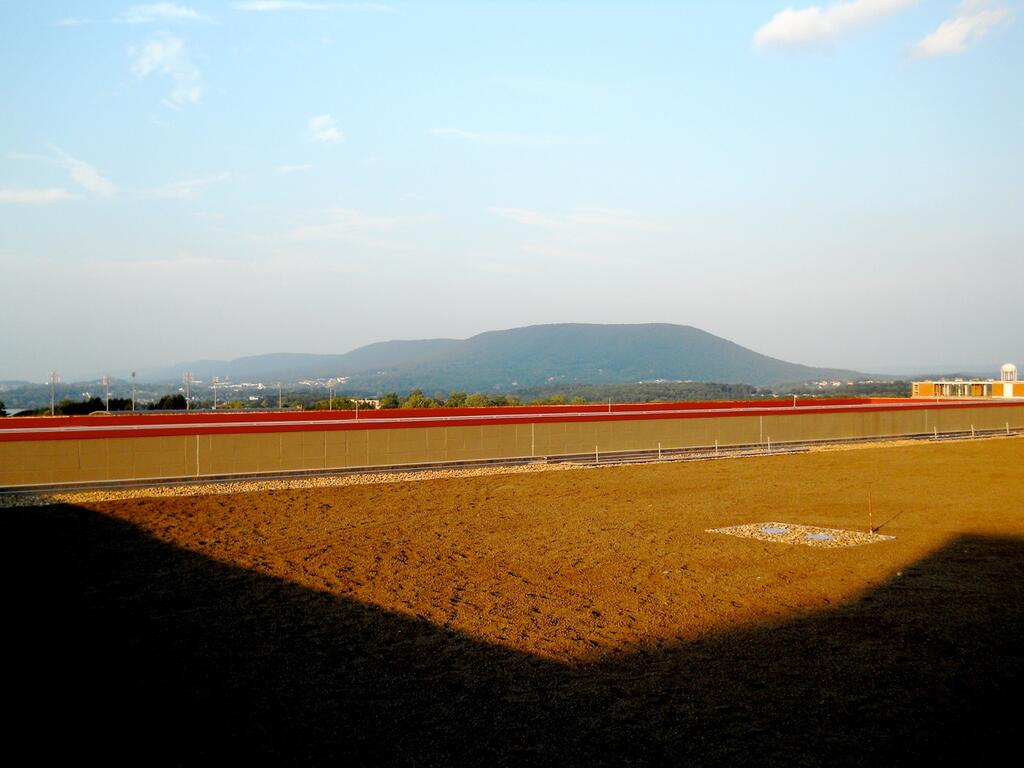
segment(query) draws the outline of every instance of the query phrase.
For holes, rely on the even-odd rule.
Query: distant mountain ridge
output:
[[[449,346],[459,344],[460,340],[448,339],[403,340],[372,343],[343,354],[277,353],[243,357],[228,361],[199,360],[162,368],[139,371],[139,379],[146,381],[170,381],[179,379],[186,370],[198,378],[207,379],[215,375],[235,381],[263,381],[272,380],[293,381],[312,378],[327,378],[347,375],[345,371],[367,372],[385,370],[420,361],[443,351]]]
[[[763,355],[692,326],[664,324],[599,325],[595,324],[552,324],[485,332],[464,340],[450,339],[403,340],[372,343],[343,354],[276,353],[221,361],[202,360],[140,372],[140,381],[178,381],[186,369],[202,380],[215,376],[234,381],[290,381],[347,376],[345,388],[378,391],[420,388],[428,392],[459,390],[490,391],[564,383],[617,384],[656,380],[743,383],[756,386],[827,379],[851,379],[865,376],[852,370],[812,367],[788,362]]]

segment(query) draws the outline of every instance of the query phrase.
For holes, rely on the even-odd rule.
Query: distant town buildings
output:
[[[1024,398],[1024,382],[1018,380],[1018,368],[1011,363],[1006,363],[1000,368],[1000,379],[974,380],[955,379],[946,380],[916,381],[912,383],[912,397],[921,398]]]

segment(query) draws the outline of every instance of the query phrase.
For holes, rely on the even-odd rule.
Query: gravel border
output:
[[[200,496],[214,494],[231,494],[283,490],[323,488],[394,483],[457,478],[525,474],[549,471],[588,469],[587,465],[564,463],[553,463],[503,467],[482,467],[466,469],[427,470],[411,472],[370,473],[288,479],[145,486],[122,489],[106,489],[90,491],[55,492],[37,492],[29,490],[8,494],[0,494],[0,508],[44,506],[54,504],[74,504],[149,498]]]
[[[894,536],[805,525],[770,521],[710,529],[706,530],[710,533],[719,533],[762,541],[809,546],[823,548],[836,548],[857,546],[885,541],[894,540]]]

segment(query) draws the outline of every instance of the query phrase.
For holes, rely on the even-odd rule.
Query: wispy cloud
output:
[[[78,17],[67,17],[60,19],[57,23],[58,26],[70,27],[87,25],[95,23],[93,19]]]
[[[251,12],[306,11],[328,11],[332,10],[341,11],[383,12],[389,12],[393,10],[389,5],[374,3],[357,3],[305,2],[301,2],[297,0],[250,0],[243,2],[236,2],[231,5],[235,10]]]
[[[505,219],[524,225],[549,229],[565,229],[570,225],[563,219],[527,209],[507,207],[492,207],[487,209],[488,212]]]
[[[552,78],[512,76],[498,76],[490,78],[490,81],[498,85],[514,90],[528,93],[541,94],[553,94],[579,88],[581,83],[574,81]]]
[[[176,272],[180,274],[190,274],[199,270],[204,270],[219,266],[236,266],[237,262],[229,259],[217,258],[206,256],[198,256],[186,251],[180,251],[172,256],[162,258],[158,257],[125,259],[92,259],[84,263],[84,267],[91,271],[104,270],[108,269],[122,274],[127,271],[138,272]]]
[[[435,128],[428,131],[431,135],[440,138],[486,145],[513,145],[536,146],[548,146],[567,143],[568,138],[556,134],[526,133],[503,131],[472,131],[454,128]]]
[[[8,157],[15,159],[34,161],[58,167],[68,172],[71,180],[84,189],[94,195],[102,197],[112,196],[116,191],[116,186],[108,179],[94,166],[72,156],[56,145],[48,145],[49,154],[10,153]]]
[[[528,209],[503,207],[490,207],[487,211],[502,218],[529,226],[555,230],[611,229],[656,232],[669,232],[673,228],[663,221],[626,211],[596,208],[582,208],[563,215],[551,215]]]
[[[125,10],[116,19],[129,24],[144,24],[156,22],[189,21],[198,22],[211,22],[209,17],[189,7],[171,3],[155,3],[134,5]]]
[[[295,164],[291,165],[282,165],[275,168],[278,174],[285,175],[307,171],[313,168],[313,164]]]
[[[597,263],[614,264],[633,258],[636,253],[645,254],[662,250],[666,234],[675,231],[669,223],[654,218],[627,211],[595,208],[579,208],[563,214],[551,214],[529,209],[510,207],[493,207],[486,209],[489,213],[525,227],[528,235],[520,247],[524,253],[544,258],[589,265]]]
[[[200,190],[204,187],[223,182],[230,178],[229,173],[224,172],[213,175],[183,180],[171,183],[157,189],[154,193],[160,197],[174,199],[193,199],[199,196]]]
[[[329,240],[347,242],[352,244],[387,250],[399,250],[407,245],[394,239],[398,231],[420,223],[431,221],[435,218],[427,215],[409,216],[376,216],[356,209],[334,208],[318,212],[314,223],[298,226],[292,230],[293,237],[303,240]]]
[[[307,131],[309,139],[316,142],[327,143],[334,143],[344,141],[344,134],[337,127],[334,118],[329,115],[322,115],[311,118],[308,122],[307,127]]]
[[[942,22],[939,27],[916,44],[911,50],[912,55],[920,58],[963,53],[968,50],[968,44],[987,35],[991,31],[1009,20],[1010,14],[1008,7],[983,0],[967,0],[959,5],[956,16]]]
[[[129,49],[129,54],[133,57],[132,68],[133,74],[140,80],[154,74],[167,76],[173,82],[173,89],[163,103],[174,109],[180,109],[187,105],[198,103],[202,97],[204,88],[201,72],[190,60],[183,41],[178,38],[162,32],[147,41],[141,46]]]
[[[781,46],[797,46],[832,40],[856,28],[868,25],[916,4],[920,0],[849,0],[824,7],[814,6],[798,9],[789,7],[776,13],[770,21],[757,30],[754,36],[754,42],[757,47],[776,45]]]
[[[97,168],[88,163],[73,157],[58,147],[51,145],[50,150],[55,154],[55,162],[68,171],[73,181],[91,194],[102,197],[112,196],[116,191],[115,185],[100,173]]]
[[[0,188],[0,204],[17,204],[40,205],[54,203],[73,197],[68,191],[62,188],[43,188],[35,189],[13,188]]]

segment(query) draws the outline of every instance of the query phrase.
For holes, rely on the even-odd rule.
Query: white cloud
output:
[[[112,196],[116,191],[116,186],[91,164],[73,157],[59,147],[49,144],[50,155],[41,155],[22,153],[12,153],[7,156],[13,159],[29,160],[59,167],[67,171],[73,181],[91,194],[102,197]]]
[[[551,78],[512,76],[497,76],[489,79],[494,83],[518,91],[536,94],[556,94],[571,90],[577,90],[584,84],[575,81]]]
[[[519,246],[522,252],[541,258],[586,265],[601,264],[615,265],[627,262],[636,254],[649,254],[663,251],[667,233],[673,232],[675,228],[666,222],[627,211],[592,208],[579,208],[563,214],[550,214],[528,209],[507,207],[494,207],[486,209],[489,213],[524,226],[527,230],[527,237]]]
[[[0,205],[9,203],[37,205],[58,202],[73,197],[67,190],[60,188],[24,189],[0,188]]]
[[[226,181],[229,177],[229,173],[223,172],[213,175],[183,180],[171,183],[157,189],[154,193],[160,197],[174,199],[193,199],[197,197],[201,188]]]
[[[281,165],[276,168],[277,172],[282,175],[288,175],[293,173],[304,172],[312,169],[313,168],[312,164],[295,164],[293,165]]]
[[[249,0],[244,2],[236,2],[231,5],[235,10],[251,12],[304,11],[326,11],[330,10],[347,11],[389,12],[393,9],[385,4],[371,3],[336,3],[314,2],[302,2],[295,0]]]
[[[67,17],[60,19],[57,23],[58,26],[64,26],[68,27],[90,25],[95,21],[89,18],[75,17]]]
[[[83,263],[83,268],[91,271],[108,269],[122,274],[127,271],[136,272],[177,272],[183,274],[190,274],[197,270],[204,270],[222,265],[238,265],[234,260],[204,256],[197,256],[187,251],[180,251],[172,256],[163,258],[103,259],[93,259]]]
[[[311,118],[308,122],[307,128],[309,139],[316,142],[329,143],[334,143],[344,141],[344,135],[337,127],[334,118],[329,115],[322,115]]]
[[[339,208],[325,210],[327,222],[322,224],[295,229],[295,234],[308,235],[354,234],[359,232],[382,231],[387,231],[406,226],[410,224],[430,220],[428,216],[374,216],[355,209]]]
[[[669,231],[673,228],[664,222],[625,211],[594,208],[582,208],[560,216],[554,216],[527,209],[500,207],[491,207],[486,211],[498,216],[524,225],[548,229],[565,231],[574,230],[582,231],[603,229],[660,232]]]
[[[549,229],[564,229],[569,225],[565,220],[554,217],[532,210],[508,207],[490,207],[487,211],[502,218],[521,224]]]
[[[813,6],[800,9],[789,7],[775,14],[769,22],[757,30],[753,41],[758,48],[772,45],[795,46],[835,39],[851,30],[871,23],[896,13],[915,4],[920,0],[848,0],[825,7]]]
[[[566,143],[566,137],[553,134],[537,134],[501,131],[484,132],[450,128],[435,128],[430,130],[430,134],[436,137],[487,145],[509,145],[548,146]]]
[[[129,24],[142,24],[155,22],[178,21],[192,21],[209,22],[210,18],[192,8],[167,2],[161,3],[135,5],[122,12],[117,19]]]
[[[941,23],[939,27],[916,44],[910,51],[914,57],[929,57],[967,52],[968,43],[985,36],[993,29],[1007,22],[1010,16],[1009,9],[1004,6],[994,7],[984,0],[967,0],[958,7],[957,15]]]
[[[116,191],[115,185],[105,177],[92,165],[71,156],[58,147],[50,146],[51,151],[57,156],[56,162],[70,173],[72,180],[84,189],[94,195],[102,197],[112,196]]]
[[[408,242],[404,242],[398,232],[414,225],[431,221],[435,218],[427,215],[407,216],[375,216],[359,210],[343,208],[335,208],[317,212],[315,223],[295,227],[292,232],[293,237],[300,240],[325,240],[346,242],[350,244],[385,250],[401,250],[408,247]]]
[[[204,88],[200,71],[190,60],[182,40],[166,33],[162,33],[153,37],[138,48],[133,48],[128,51],[133,58],[132,71],[138,79],[143,79],[152,74],[161,74],[170,78],[174,86],[170,94],[164,102],[167,106],[177,109],[200,102]]]

